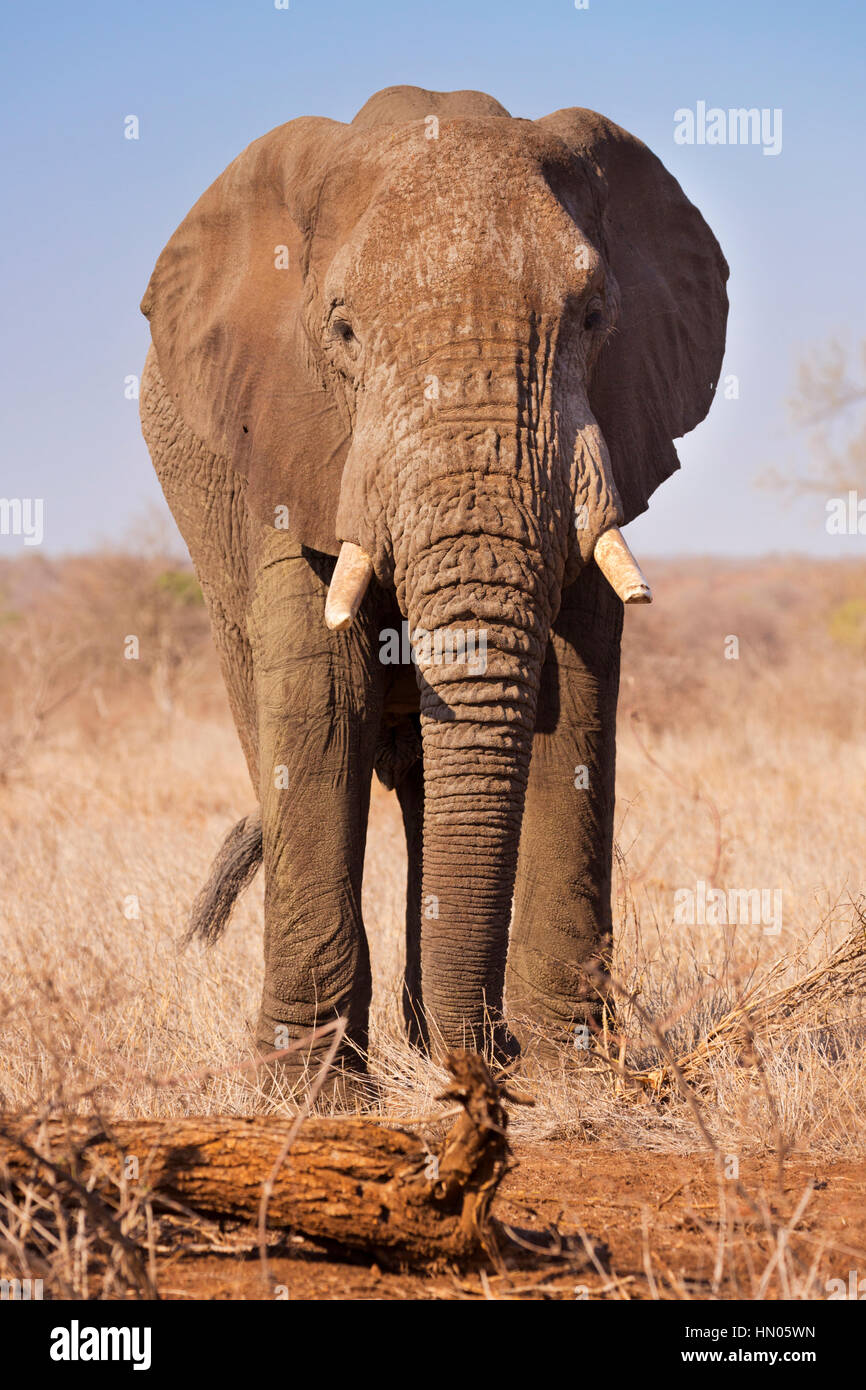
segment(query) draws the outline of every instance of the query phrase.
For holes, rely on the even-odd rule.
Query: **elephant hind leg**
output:
[[[402,814],[407,847],[408,866],[406,900],[406,958],[403,986],[403,1014],[408,1037],[413,1045],[426,1049],[430,1042],[423,1008],[421,984],[421,933],[424,795],[423,762],[419,756],[408,768],[396,784],[396,790]]]

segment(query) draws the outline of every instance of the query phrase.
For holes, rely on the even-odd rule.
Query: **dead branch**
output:
[[[461,1114],[438,1148],[431,1151],[413,1134],[366,1119],[309,1117],[299,1129],[273,1180],[268,1206],[269,1227],[407,1263],[467,1260],[489,1244],[488,1205],[507,1166],[506,1117],[501,1097],[482,1058],[473,1053],[456,1053],[447,1060],[453,1081],[445,1095],[461,1105]],[[145,1197],[157,1207],[161,1198],[205,1215],[256,1221],[264,1188],[286,1146],[293,1119],[278,1117],[228,1118],[212,1117],[100,1122],[92,1118],[68,1118],[43,1122],[26,1117],[0,1119],[0,1172],[13,1187],[56,1188],[60,1169],[78,1189],[85,1185],[109,1205],[116,1200],[129,1159],[135,1156]]]

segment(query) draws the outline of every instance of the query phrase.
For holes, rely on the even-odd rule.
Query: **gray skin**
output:
[[[392,88],[372,98],[350,125],[305,118],[280,128],[248,148],[199,201],[161,255],[142,305],[154,335],[141,390],[142,426],[158,474],[203,586],[232,708],[260,805],[265,876],[265,979],[257,1035],[263,1048],[341,1014],[347,1021],[346,1066],[366,1043],[371,980],[360,887],[373,768],[400,798],[409,849],[405,1010],[410,1035],[435,1047],[482,1046],[491,1028],[502,1052],[534,1033],[567,1040],[577,1021],[598,1017],[598,974],[610,952],[616,710],[623,606],[590,558],[599,535],[644,510],[652,490],[678,466],[672,440],[696,425],[709,408],[724,349],[726,263],[703,219],[648,149],[603,118],[575,107],[536,122],[513,119],[489,96]],[[381,661],[382,634],[408,620],[411,631],[484,630],[488,650],[484,672],[457,661],[404,669]],[[329,633],[322,614],[335,556],[346,539],[372,556],[375,577],[352,628]]]

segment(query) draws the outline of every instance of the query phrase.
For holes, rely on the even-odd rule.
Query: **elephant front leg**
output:
[[[258,722],[265,898],[265,978],[256,1038],[263,1051],[279,1049],[340,1016],[346,1021],[346,1036],[340,1060],[341,1070],[363,1070],[367,1044],[371,981],[369,954],[361,912],[361,887],[372,769],[382,702],[382,669],[378,657],[377,590],[371,591],[355,625],[346,633],[330,633],[324,625],[323,610],[333,560],[285,544],[273,533],[258,564],[249,613]],[[328,1036],[288,1056],[281,1069],[290,1082],[312,1074],[333,1040]]]
[[[588,1037],[583,1025],[600,1019],[602,1003],[598,979],[587,968],[606,967],[612,944],[611,890],[615,775],[615,732],[623,606],[596,567],[591,565],[563,594],[562,607],[552,630],[543,674],[521,838],[506,984],[506,1008],[515,1033],[526,1044],[541,1035],[574,1045]]]

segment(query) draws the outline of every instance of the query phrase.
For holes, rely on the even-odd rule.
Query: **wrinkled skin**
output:
[[[265,876],[265,980],[258,1035],[264,1047],[342,1013],[352,1042],[365,1047],[371,971],[361,912],[361,877],[371,776],[375,765],[400,798],[409,849],[405,1007],[410,1034],[438,1045],[482,1044],[489,1019],[504,1052],[518,1035],[535,1026],[564,1039],[599,1007],[596,965],[610,952],[616,706],[623,607],[591,559],[597,537],[643,510],[654,487],[678,466],[672,442],[706,414],[722,359],[727,269],[710,230],[651,153],[602,118],[576,108],[536,122],[513,120],[489,96],[395,88],[373,98],[350,126],[312,119],[293,122],[252,145],[200,200],[161,256],[143,303],[155,338],[142,383],[142,425],[161,481],[201,579],[237,725],[261,806]],[[485,669],[458,660],[401,668],[381,661],[382,634],[407,620],[413,631],[485,633]],[[371,555],[376,575],[352,628],[329,633],[322,618],[334,556],[347,539]]]

